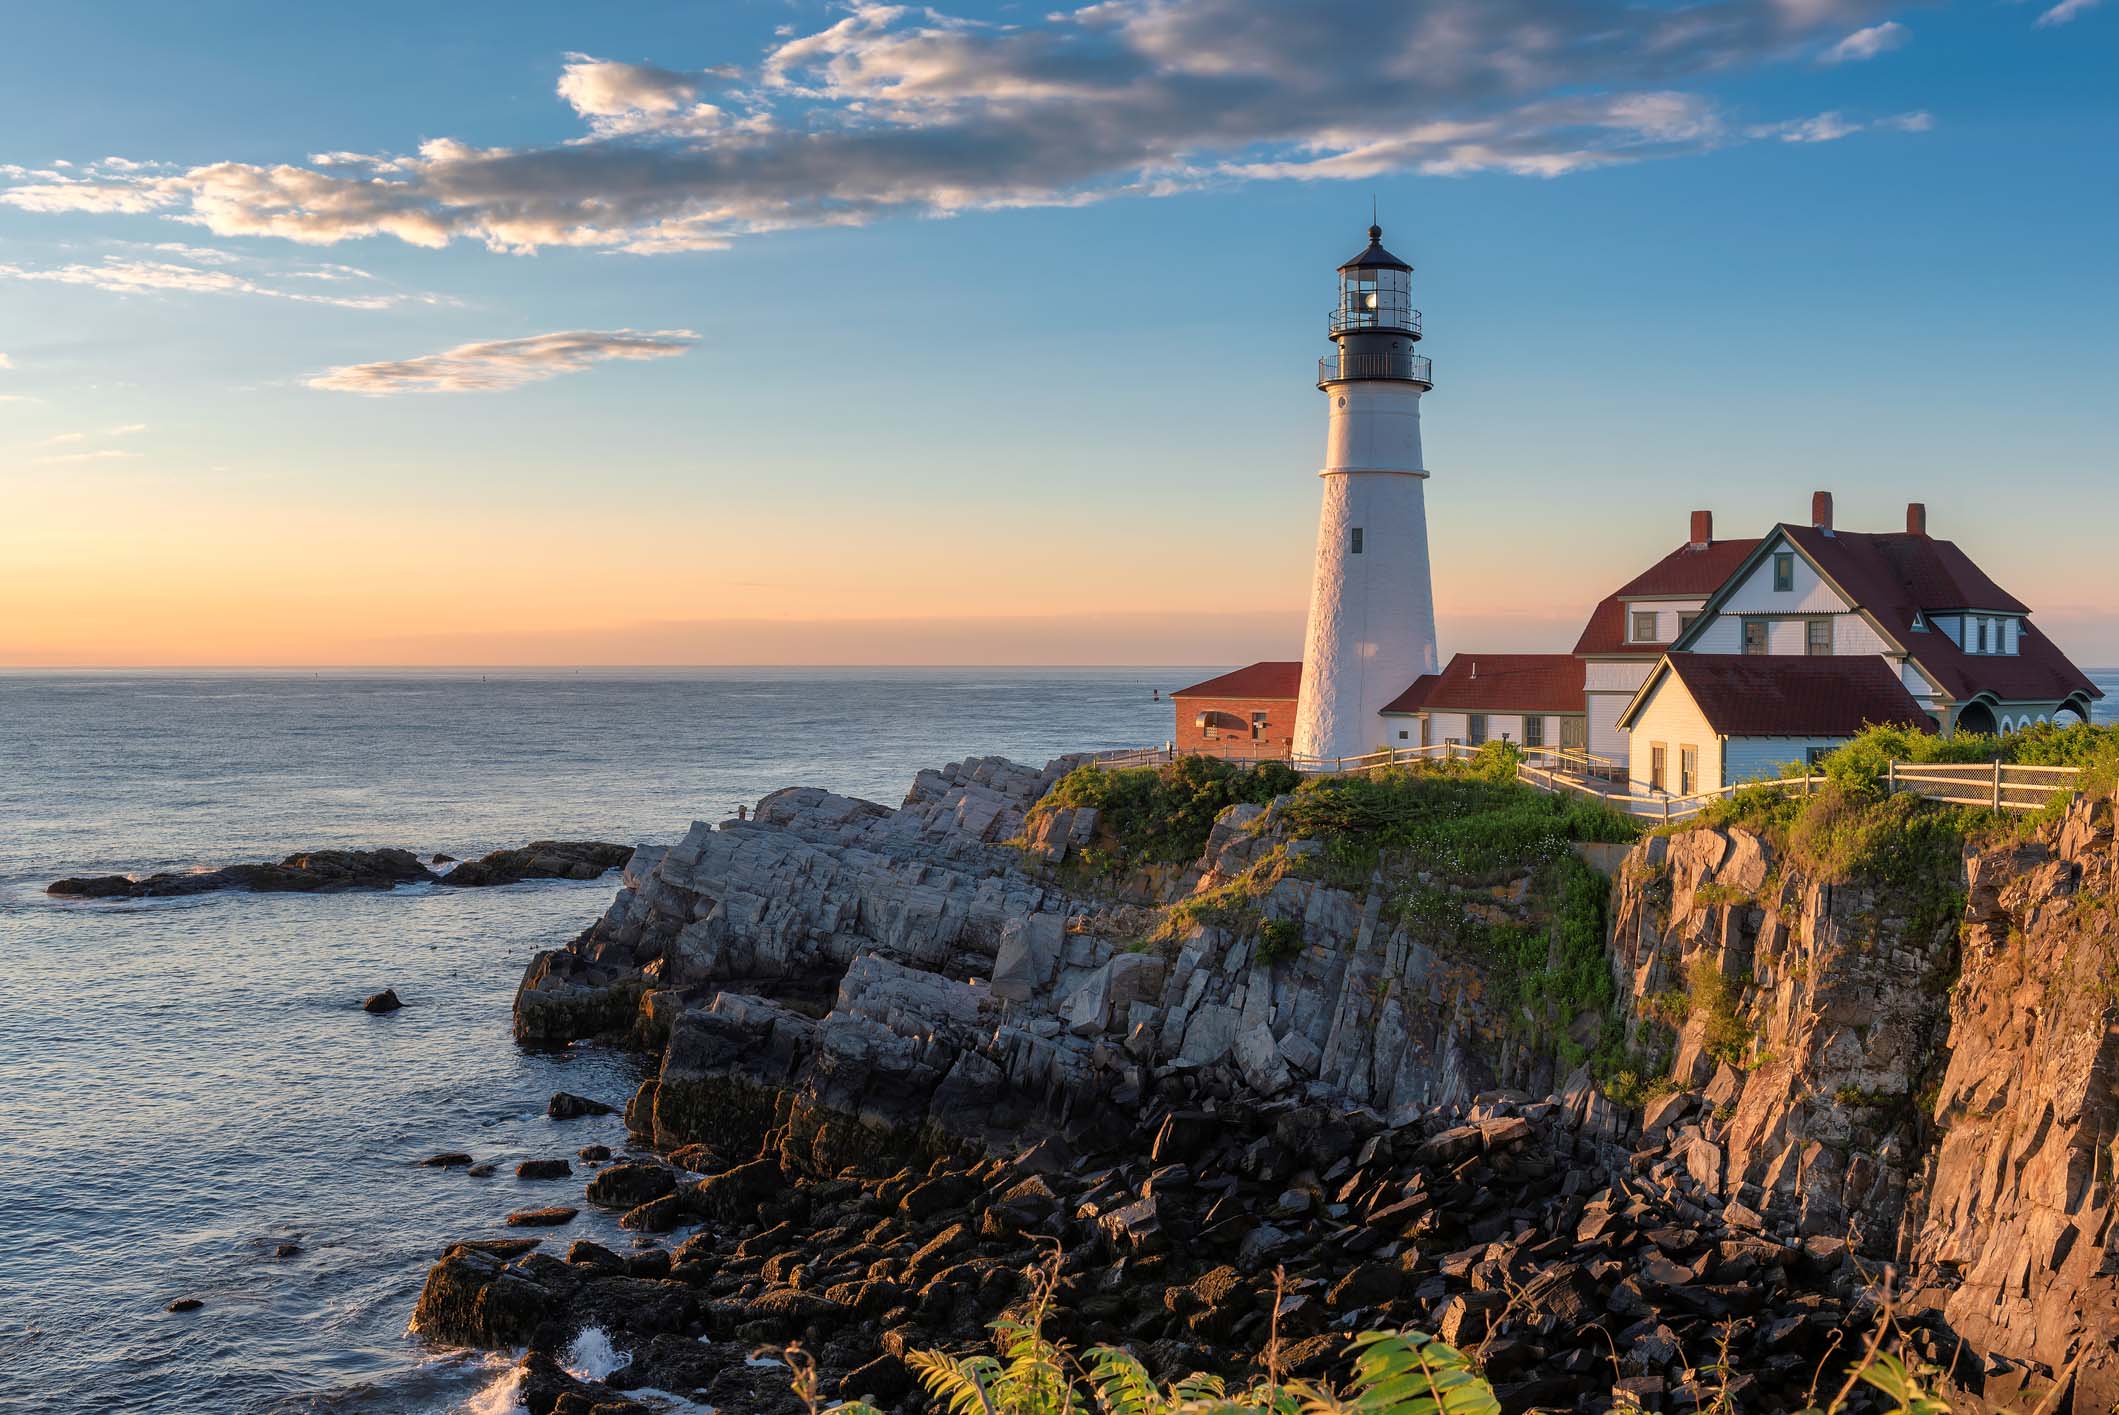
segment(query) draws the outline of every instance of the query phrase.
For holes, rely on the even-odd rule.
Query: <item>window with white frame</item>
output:
[[[1633,611],[1632,616],[1632,637],[1634,642],[1655,642],[1657,638],[1657,614],[1653,611]]]

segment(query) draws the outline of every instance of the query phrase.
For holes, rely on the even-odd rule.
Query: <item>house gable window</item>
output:
[[[1665,789],[1666,775],[1667,749],[1665,745],[1660,743],[1652,743],[1650,749],[1650,784],[1654,790],[1661,791]]]
[[[1690,795],[1699,789],[1698,772],[1698,747],[1690,745],[1681,745],[1679,757],[1679,792],[1683,795]]]
[[[1813,619],[1806,622],[1806,655],[1811,656],[1831,656],[1833,652],[1833,625],[1829,619]]]
[[[1748,655],[1765,655],[1769,653],[1769,623],[1762,619],[1748,619],[1743,621],[1743,652]]]
[[[1657,637],[1657,614],[1653,611],[1633,611],[1632,616],[1632,637],[1635,642],[1655,642]]]
[[[1788,550],[1774,553],[1772,560],[1773,589],[1777,592],[1791,592],[1794,587],[1794,554]]]

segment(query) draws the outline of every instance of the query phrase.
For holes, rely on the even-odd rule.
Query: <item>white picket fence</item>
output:
[[[1718,799],[1755,786],[1809,795],[1829,779],[1820,775],[1768,779],[1684,794],[1632,789],[1624,763],[1575,749],[1518,746],[1517,780],[1548,793],[1584,796],[1636,818],[1663,822],[1684,821]],[[2073,767],[2029,766],[1996,762],[1946,765],[1891,763],[1887,773],[1887,791],[1912,793],[1934,801],[2018,811],[2040,810],[2058,793],[2073,789],[2081,769]],[[1475,759],[1481,749],[1448,742],[1415,748],[1387,748],[1359,756],[1327,758],[1295,756],[1215,754],[1247,765],[1274,759],[1308,774],[1356,774],[1428,762]],[[1186,753],[1168,746],[1100,753],[1095,756],[1097,766],[1113,769],[1167,765]]]

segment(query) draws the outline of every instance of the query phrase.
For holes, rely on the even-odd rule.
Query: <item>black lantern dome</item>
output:
[[[1339,267],[1339,302],[1330,315],[1330,337],[1338,346],[1338,354],[1319,362],[1318,386],[1355,380],[1376,380],[1411,383],[1424,389],[1433,386],[1431,361],[1412,351],[1422,337],[1421,313],[1409,302],[1412,267],[1382,246],[1380,224],[1368,227],[1369,245]]]

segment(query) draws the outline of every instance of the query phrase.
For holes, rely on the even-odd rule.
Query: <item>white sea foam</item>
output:
[[[570,1347],[563,1364],[568,1373],[583,1381],[601,1381],[631,1363],[631,1353],[618,1351],[613,1345],[607,1333],[599,1327],[589,1325],[579,1333]]]

